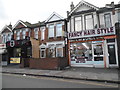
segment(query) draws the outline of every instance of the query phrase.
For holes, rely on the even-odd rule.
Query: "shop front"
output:
[[[31,45],[31,41],[27,40],[10,40],[12,41],[8,41],[7,44],[6,42],[7,48],[9,58],[8,62],[10,62],[8,63],[13,65],[16,64],[21,64],[22,59],[26,58],[30,58],[32,55],[32,50],[31,52],[32,48]]]
[[[87,30],[78,32],[74,32],[68,33],[69,45],[68,43],[69,53],[69,64],[74,67],[92,67],[107,68],[118,67],[118,62],[117,49],[117,45],[115,31],[115,27],[112,27],[108,28],[104,28],[92,30]]]

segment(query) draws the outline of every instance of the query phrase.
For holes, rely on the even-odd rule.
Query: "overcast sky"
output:
[[[14,26],[17,21],[20,20],[27,21],[31,23],[37,23],[39,21],[43,21],[47,19],[53,12],[56,12],[63,17],[66,18],[66,11],[69,11],[70,9],[70,5],[72,1],[73,1],[74,5],[78,4],[81,0],[4,0],[0,0],[0,30],[2,30],[2,29],[5,25],[9,25],[10,23],[10,21],[13,26]],[[106,5],[104,4],[109,4],[113,1],[114,1],[116,5],[119,1],[120,0],[84,0],[98,7],[103,7]]]

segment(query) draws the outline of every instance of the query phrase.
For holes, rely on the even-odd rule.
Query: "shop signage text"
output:
[[[100,36],[111,35],[115,34],[115,27],[111,27],[109,28],[102,28],[90,30],[85,30],[76,32],[72,32],[68,33],[68,37],[69,39],[80,38],[89,37]]]
[[[19,57],[17,58],[10,58],[10,63],[17,64],[21,63],[20,62],[20,58]]]

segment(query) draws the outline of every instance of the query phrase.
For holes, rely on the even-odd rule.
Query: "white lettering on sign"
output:
[[[68,38],[71,39],[80,38],[89,37],[100,36],[111,35],[115,34],[115,27],[111,27],[109,28],[102,28],[90,30],[86,30],[77,32],[72,32],[68,33]]]

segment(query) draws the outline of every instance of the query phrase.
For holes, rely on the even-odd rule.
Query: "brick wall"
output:
[[[31,38],[30,39],[30,40],[32,44],[32,58],[39,58],[40,54],[39,53],[39,41],[35,39]]]
[[[29,66],[30,68],[39,69],[62,69],[67,66],[68,66],[68,60],[65,58],[49,58],[37,59],[31,58],[30,61],[30,65]]]

